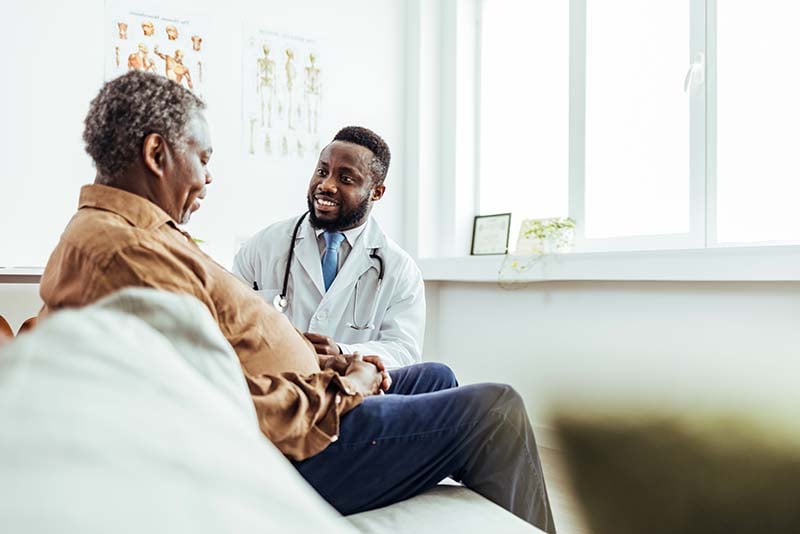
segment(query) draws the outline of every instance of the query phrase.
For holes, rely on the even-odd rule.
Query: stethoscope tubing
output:
[[[289,277],[291,269],[291,265],[294,255],[295,242],[297,238],[302,223],[310,211],[305,211],[298,219],[293,230],[285,267],[282,288],[280,294],[276,296],[273,302],[274,306],[283,314],[288,306],[288,297],[287,299]],[[373,316],[377,308],[377,301],[383,281],[385,270],[383,258],[377,253],[377,249],[373,248],[369,256],[377,260],[379,264],[378,275],[378,281],[376,293],[376,299],[371,316]],[[356,303],[359,281],[356,281],[354,300],[353,321],[347,325],[356,330],[366,330],[375,327],[368,323],[364,325],[357,324],[355,315],[357,302]]]
[[[299,218],[294,228],[289,248],[284,274],[282,289],[279,296],[282,304],[280,311],[283,311],[286,307],[287,297],[288,283],[292,260],[293,260],[295,244],[299,231],[301,225],[306,216],[308,215],[309,211],[305,211]]]
[[[361,325],[356,321],[356,312],[358,305],[358,293],[359,281],[356,282],[354,291],[353,314],[353,322],[347,322],[348,327],[358,331],[374,329],[374,324],[370,323],[368,320],[376,315],[378,301],[382,285],[382,279],[379,278],[376,289],[376,296],[371,311],[365,324]]]

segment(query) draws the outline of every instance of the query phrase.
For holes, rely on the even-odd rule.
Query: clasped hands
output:
[[[321,370],[332,369],[338,374],[347,378],[348,383],[359,393],[365,396],[385,393],[392,386],[391,378],[380,357],[376,355],[370,355],[362,356],[358,353],[345,355],[339,353],[338,345],[329,337],[311,333],[304,333],[305,337],[311,341],[317,352]]]

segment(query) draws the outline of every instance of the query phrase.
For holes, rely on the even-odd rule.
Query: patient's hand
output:
[[[303,335],[313,344],[317,353],[321,355],[338,355],[342,353],[335,341],[330,337],[310,332],[305,332]]]
[[[356,354],[351,357],[350,363],[344,374],[347,381],[356,392],[361,393],[364,397],[382,393],[381,385],[384,377],[382,372],[373,364],[363,360],[360,355]]]
[[[318,355],[319,365],[322,370],[333,369],[337,374],[344,375],[350,363],[351,355],[336,355],[332,356],[324,355]]]
[[[321,370],[332,369],[337,373],[344,376],[352,362],[356,359],[361,359],[360,355],[357,353],[352,355],[319,356],[319,362]],[[382,374],[381,388],[381,393],[388,391],[392,383],[391,378],[380,357],[376,355],[368,355],[363,357],[363,362],[372,364]]]
[[[391,377],[385,367],[380,357],[376,355],[368,355],[363,357],[363,361],[371,363],[381,372],[383,378],[381,384],[381,393],[388,391],[392,384]]]

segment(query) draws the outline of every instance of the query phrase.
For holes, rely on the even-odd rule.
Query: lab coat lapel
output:
[[[313,282],[320,295],[325,295],[323,280],[319,248],[314,230],[310,223],[306,219],[303,223],[296,245],[296,256],[298,261]]]

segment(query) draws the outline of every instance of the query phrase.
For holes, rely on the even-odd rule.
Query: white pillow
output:
[[[86,308],[55,313],[33,330],[0,349],[0,523],[4,532],[273,532],[354,532],[341,516],[328,506],[260,432],[237,358],[207,310],[195,298],[142,289],[127,289]]]

